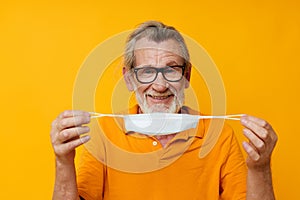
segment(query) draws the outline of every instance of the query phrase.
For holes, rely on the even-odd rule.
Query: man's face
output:
[[[133,87],[136,93],[136,97],[142,112],[144,113],[159,112],[165,112],[174,113],[179,111],[183,104],[184,100],[184,90],[188,85],[188,81],[184,77],[177,82],[169,82],[163,77],[162,73],[158,73],[157,78],[153,82],[145,84],[140,83],[136,78],[136,77],[133,73],[130,80]],[[142,39],[136,42],[135,50],[135,68],[150,66],[156,68],[163,68],[167,66],[174,66],[178,65],[182,66],[185,62],[181,56],[179,44],[174,40],[168,40],[158,43],[146,39]]]

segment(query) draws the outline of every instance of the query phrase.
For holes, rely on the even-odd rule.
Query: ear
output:
[[[186,78],[185,83],[185,88],[188,88],[190,84],[191,70],[191,66],[190,62],[187,66],[187,68],[185,74],[185,80]]]
[[[122,71],[125,82],[128,90],[130,91],[134,91],[134,87],[133,86],[131,74],[129,73],[128,68],[127,70],[124,66],[122,70]]]

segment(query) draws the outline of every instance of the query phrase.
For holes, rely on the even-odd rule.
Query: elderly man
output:
[[[111,160],[125,164],[131,161],[117,153],[109,153],[110,148],[107,142],[101,142],[97,145],[104,151],[100,151],[100,159],[95,157],[90,151],[84,149],[81,163],[76,177],[74,160],[76,148],[90,140],[90,135],[80,136],[90,131],[89,127],[83,125],[90,123],[91,116],[89,112],[81,111],[65,111],[52,122],[51,138],[56,160],[56,176],[53,199],[84,199],[88,200],[109,199],[135,200],[146,199],[164,200],[169,199],[230,199],[265,200],[274,198],[270,165],[271,155],[277,140],[276,134],[267,122],[255,117],[246,115],[242,117],[241,122],[244,127],[244,134],[249,141],[242,144],[248,156],[245,163],[238,143],[230,127],[225,124],[216,143],[211,151],[205,158],[199,158],[199,151],[207,135],[210,120],[200,120],[196,130],[186,130],[166,135],[147,135],[135,132],[125,132],[121,130],[109,119],[99,120],[103,125],[103,132],[110,141],[125,151],[137,153],[147,156],[149,152],[153,154],[150,164],[157,167],[139,171],[139,166],[147,166],[140,157],[136,157],[136,172],[123,170],[108,164]],[[131,114],[152,113],[175,113],[198,114],[188,107],[184,106],[184,89],[188,87],[191,73],[191,67],[188,50],[180,33],[172,27],[153,21],[142,23],[129,37],[126,46],[123,72],[127,88],[135,93],[138,105],[130,110]]]

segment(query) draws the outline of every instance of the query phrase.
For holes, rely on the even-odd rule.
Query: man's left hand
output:
[[[247,165],[249,169],[262,170],[270,168],[270,164],[271,158],[272,153],[277,141],[277,136],[275,132],[270,124],[264,120],[252,116],[246,115],[241,118],[241,122],[244,127],[243,131],[244,135],[250,140],[247,142],[243,142],[243,149],[247,152],[248,156],[247,161]]]

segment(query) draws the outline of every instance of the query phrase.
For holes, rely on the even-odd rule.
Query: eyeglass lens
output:
[[[157,77],[159,72],[161,72],[163,76],[167,81],[174,82],[180,81],[183,75],[184,67],[184,66],[168,66],[163,68],[147,67],[135,68],[134,70],[136,74],[137,80],[142,83],[150,83],[154,81]]]

